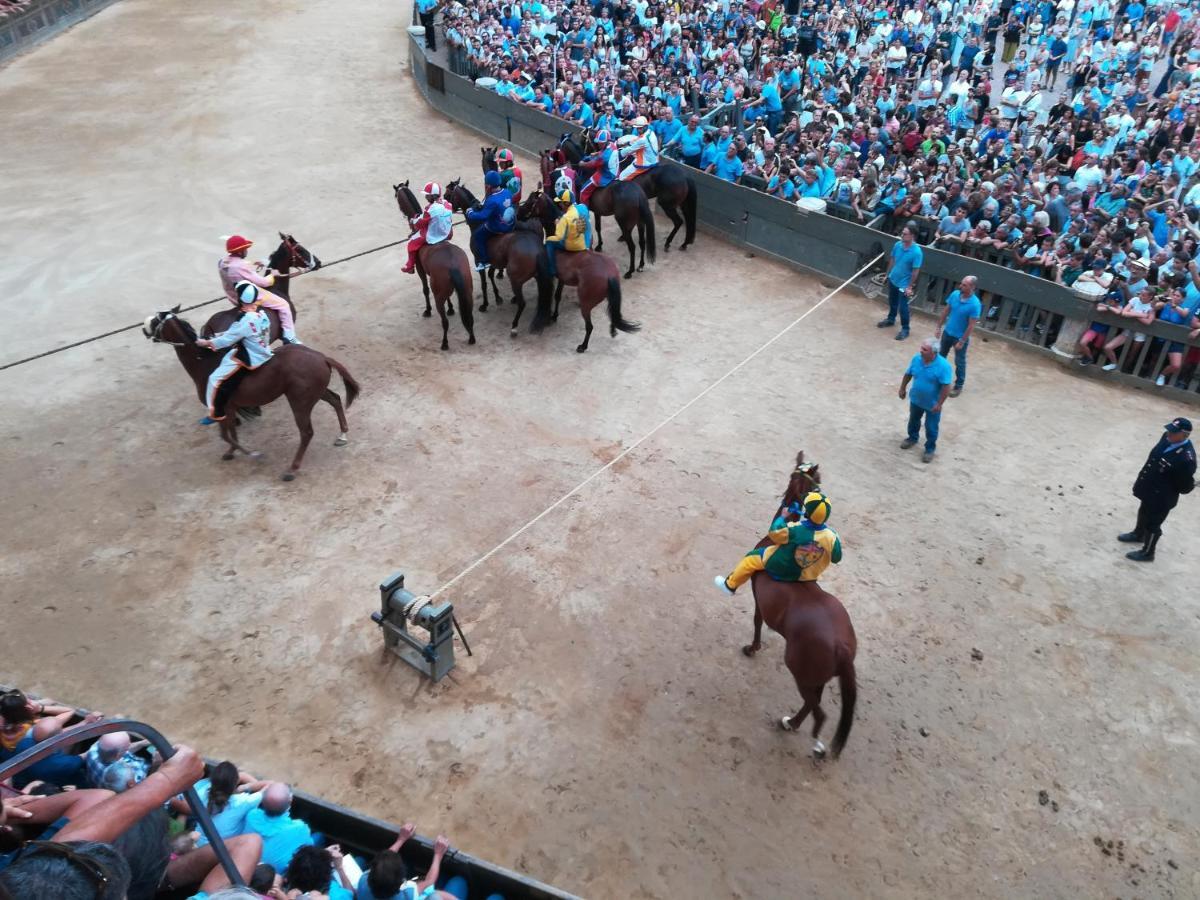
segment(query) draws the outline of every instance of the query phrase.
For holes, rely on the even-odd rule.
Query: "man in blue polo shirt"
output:
[[[971,334],[981,314],[981,303],[976,292],[977,276],[967,275],[961,281],[959,287],[948,296],[940,318],[936,334],[940,339],[939,355],[946,358],[951,348],[955,350],[955,382],[949,396],[956,397],[961,393],[964,385],[967,367],[967,350]]]
[[[731,144],[723,155],[717,157],[707,170],[718,177],[728,181],[736,183],[743,173],[743,164],[737,153],[737,148]]]
[[[923,252],[915,240],[915,223],[907,222],[901,232],[899,241],[893,245],[887,268],[887,276],[889,311],[886,318],[876,324],[881,328],[893,326],[899,311],[901,328],[894,339],[903,340],[909,336],[910,315],[909,300],[913,293],[923,260]]]
[[[918,443],[922,417],[924,417],[926,438],[922,461],[928,463],[932,461],[936,449],[943,403],[949,394],[953,376],[950,363],[938,353],[936,339],[930,338],[922,342],[919,353],[913,357],[903,377],[898,394],[900,399],[909,399],[909,416],[907,438],[900,444],[901,449],[908,449]],[[907,396],[910,384],[912,388],[911,396]]]
[[[686,164],[695,168],[701,168],[701,158],[704,148],[704,131],[700,124],[700,118],[696,115],[691,115],[686,127],[677,132],[673,140],[663,146],[664,151],[673,144],[678,145],[682,161]]]

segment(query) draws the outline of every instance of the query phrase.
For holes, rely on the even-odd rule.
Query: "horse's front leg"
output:
[[[432,317],[432,309],[430,299],[431,296],[426,273],[418,258],[415,268],[419,277],[426,305],[423,315],[423,317]]]

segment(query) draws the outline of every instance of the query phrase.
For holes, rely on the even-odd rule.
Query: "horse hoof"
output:
[[[489,308],[490,307],[486,304],[482,306],[481,306],[478,311],[482,313],[488,312]]]
[[[579,345],[576,349],[576,352],[581,354],[585,352],[587,348],[587,347],[583,345]]]
[[[625,279],[631,279],[633,275],[633,271],[628,271],[624,276]]]
[[[511,328],[510,331],[510,337],[515,338],[518,336],[518,329],[516,328]]]
[[[448,351],[449,347],[448,343],[445,342],[441,345],[440,349],[443,351]]]
[[[264,453],[260,451],[250,451],[247,456],[252,460],[260,460],[264,458]]]
[[[235,457],[233,451],[229,451],[221,456],[222,461],[232,461]]]
[[[476,339],[474,335],[472,334],[469,338],[468,344],[471,345],[475,345],[476,343]]]
[[[824,759],[827,754],[826,748],[822,741],[817,740],[812,749],[812,756],[816,759]]]
[[[741,648],[743,654],[748,657],[754,657],[760,647],[752,644],[750,645],[746,645]]]
[[[790,732],[795,731],[794,727],[790,723],[790,719],[786,715],[780,719],[779,723],[782,730]]]
[[[552,322],[557,322],[558,318],[558,313],[556,312],[552,314],[551,319]]]
[[[426,318],[430,318],[432,316],[432,312],[429,308],[422,313],[422,316]]]
[[[285,482],[290,482],[295,480],[296,476],[294,472],[289,471],[282,474],[280,479]]]
[[[333,446],[338,447],[346,446],[348,443],[348,439],[345,435],[341,435],[334,441]]]

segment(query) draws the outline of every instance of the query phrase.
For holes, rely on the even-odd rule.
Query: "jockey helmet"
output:
[[[227,237],[225,246],[227,253],[232,253],[251,247],[253,242],[242,236],[237,234]]]
[[[249,281],[239,281],[235,286],[235,293],[242,305],[249,305],[258,301],[260,293],[259,288]]]
[[[631,123],[634,128],[643,128],[648,127],[649,123],[645,116],[637,116]]]
[[[499,163],[504,162],[512,162],[514,158],[512,152],[505,148],[497,151],[495,155],[495,162]]]
[[[831,513],[831,504],[823,493],[815,491],[806,495],[803,504],[804,513],[806,518],[815,525],[825,525]]]
[[[563,189],[555,199],[557,203],[564,204],[569,204],[573,202],[573,198],[569,189]]]
[[[501,178],[499,173],[493,170],[487,172],[484,178],[485,187],[500,187],[501,183]]]
[[[606,145],[612,141],[612,134],[606,129],[601,129],[594,135],[594,142],[598,145]]]
[[[430,181],[424,185],[423,192],[426,196],[440,197],[442,193],[442,189],[439,183]]]

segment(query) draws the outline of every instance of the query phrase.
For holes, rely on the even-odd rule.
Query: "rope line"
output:
[[[0,366],[0,371],[16,367],[62,352],[95,342],[142,327],[143,323],[139,322],[132,325],[126,326],[42,352],[29,357],[17,360]],[[403,244],[407,240],[399,240],[356,253],[321,265],[319,270],[308,269],[286,277],[294,279],[315,271],[323,270],[358,258]],[[189,312],[219,302],[227,300],[227,296],[221,296],[182,308],[179,312]]]
[[[480,566],[596,479],[634,451],[639,446],[673,421],[760,355],[856,279],[882,259],[884,254],[880,253],[824,297],[694,397],[623,450],[619,454],[576,485],[486,553],[481,556],[448,581],[429,594],[430,599],[435,598]]]

